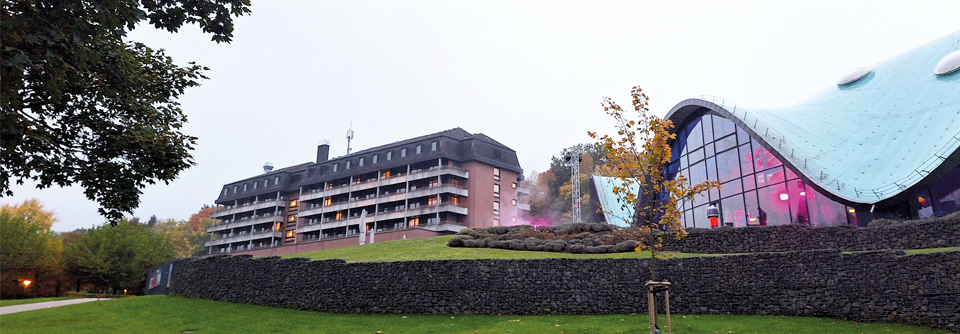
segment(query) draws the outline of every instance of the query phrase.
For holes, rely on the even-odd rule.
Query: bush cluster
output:
[[[593,254],[624,252],[632,252],[636,247],[639,233],[636,229],[628,228],[621,228],[608,224],[596,224],[576,223],[557,226],[536,228],[529,226],[495,227],[485,228],[469,228],[460,231],[457,237],[450,240],[447,246],[454,247],[483,248],[494,248],[514,250],[562,252],[570,253]]]

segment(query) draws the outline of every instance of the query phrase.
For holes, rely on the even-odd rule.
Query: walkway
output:
[[[43,309],[54,307],[84,303],[103,300],[111,300],[108,298],[80,298],[76,299],[70,299],[46,302],[34,303],[0,307],[0,315]]]

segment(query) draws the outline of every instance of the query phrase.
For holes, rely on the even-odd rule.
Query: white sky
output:
[[[661,116],[684,99],[700,95],[715,95],[745,107],[790,105],[834,84],[839,77],[857,66],[868,66],[960,29],[952,14],[960,12],[959,1],[832,1],[785,2],[777,1],[621,1],[560,2],[554,1],[257,1],[250,15],[236,19],[233,44],[216,44],[192,25],[173,35],[144,25],[128,37],[154,48],[162,48],[181,65],[193,60],[212,69],[201,87],[189,89],[180,102],[190,121],[183,131],[200,138],[194,156],[198,165],[181,173],[178,181],[145,187],[136,217],[186,219],[204,204],[213,204],[223,184],[262,173],[263,162],[271,161],[279,168],[315,160],[317,140],[330,139],[332,157],[346,153],[345,133],[352,121],[355,137],[350,146],[358,150],[456,127],[488,135],[516,150],[526,173],[548,169],[550,157],[565,147],[590,140],[586,131],[611,132],[613,123],[600,106],[600,98],[608,95],[627,107],[630,87],[640,84],[651,98],[652,111]],[[57,232],[101,224],[96,203],[87,200],[79,187],[36,190],[31,183],[14,187],[15,196],[0,199],[5,204],[36,197],[58,214]]]

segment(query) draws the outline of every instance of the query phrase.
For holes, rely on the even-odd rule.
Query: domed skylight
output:
[[[938,75],[945,75],[953,72],[960,69],[960,51],[954,51],[943,58],[937,65],[934,70],[934,73]]]
[[[864,77],[873,71],[869,68],[865,67],[858,67],[842,77],[837,81],[837,85],[840,86],[846,85],[854,82]]]

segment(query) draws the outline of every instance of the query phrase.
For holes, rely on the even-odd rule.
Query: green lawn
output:
[[[908,254],[919,254],[937,252],[956,251],[960,251],[960,247],[947,247],[945,248],[936,248],[922,249],[906,250],[905,252]]]
[[[644,314],[628,315],[499,316],[493,315],[369,315],[321,313],[178,297],[149,296],[95,302],[5,315],[0,320],[0,326],[5,334],[14,333],[184,333],[191,331],[198,334],[217,333],[379,333],[483,333],[645,333],[647,318]],[[944,333],[948,332],[919,327],[877,323],[859,323],[831,319],[815,318],[768,316],[692,315],[673,315],[674,333],[812,333]]]
[[[315,260],[330,259],[343,259],[349,262],[362,262],[426,260],[463,259],[531,259],[554,258],[650,258],[650,252],[634,252],[603,254],[577,254],[546,252],[524,251],[484,248],[456,248],[447,246],[447,242],[455,236],[436,237],[389,241],[376,243],[294,254],[282,256],[286,258],[297,257],[303,257]],[[694,254],[665,252],[666,257],[719,256],[714,254]]]
[[[455,248],[447,246],[447,242],[456,236],[444,236],[438,237],[389,241],[324,250],[286,255],[282,257],[286,258],[303,257],[315,260],[334,259],[343,259],[349,262],[379,262],[425,260],[470,259],[531,259],[554,258],[650,258],[650,252],[634,252],[603,254],[578,254],[547,252],[524,251],[484,248]],[[664,252],[664,257],[690,257],[743,255],[741,254],[704,254]],[[906,254],[918,254],[943,251],[959,251],[960,247],[942,248],[907,250]]]
[[[46,297],[44,298],[18,299],[12,299],[0,300],[0,307],[17,305],[35,303],[53,301],[68,299],[72,299],[74,297]]]

